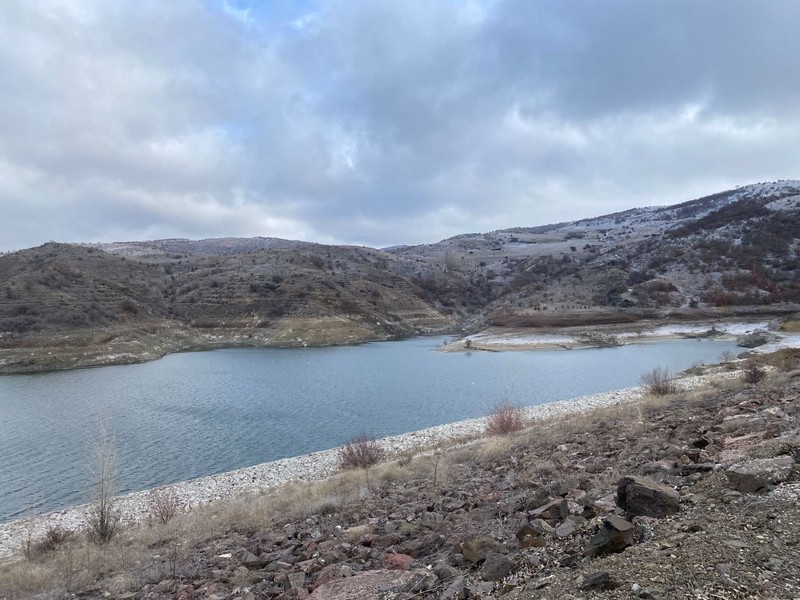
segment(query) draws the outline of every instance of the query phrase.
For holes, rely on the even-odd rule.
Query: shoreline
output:
[[[287,349],[310,347],[345,346],[429,336],[458,336],[461,329],[455,322],[434,326],[427,324],[410,325],[410,330],[401,332],[357,327],[359,323],[343,332],[335,326],[342,326],[341,319],[315,320],[313,328],[307,322],[287,323],[284,331],[232,326],[202,329],[166,322],[155,322],[136,328],[123,328],[107,331],[102,330],[53,332],[50,339],[27,340],[19,346],[0,346],[0,375],[28,375],[109,366],[131,365],[157,361],[170,354],[237,348],[264,348]],[[681,317],[673,315],[659,319],[651,316],[630,321],[615,323],[573,321],[573,324],[541,326],[489,326],[476,333],[451,341],[436,350],[447,352],[466,351],[565,350],[604,347],[688,337],[708,337],[708,330],[718,327],[714,334],[742,324],[767,324],[768,332],[790,337],[791,333],[776,331],[778,325],[797,311],[794,305],[791,310],[756,311],[751,314],[701,314]],[[108,337],[106,341],[95,344],[94,339]],[[666,328],[672,331],[658,333]]]
[[[680,323],[643,323],[636,327],[630,325],[600,326],[594,328],[578,327],[569,327],[535,330],[528,328],[489,328],[437,348],[441,352],[469,352],[473,351],[506,352],[540,350],[569,350],[605,347],[617,347],[625,345],[682,339],[736,340],[741,337],[756,334],[764,334],[777,339],[768,343],[773,350],[776,344],[800,345],[800,335],[777,331],[778,320],[727,319],[729,320],[701,321],[692,324]],[[743,352],[754,349],[743,347]]]
[[[202,506],[277,489],[288,483],[319,481],[338,473],[339,447],[259,464],[227,472],[131,493],[117,498],[116,505],[121,514],[123,525],[130,526],[145,523],[150,515],[153,493],[161,491],[172,491],[188,510]],[[478,417],[379,439],[389,462],[409,452],[417,454],[435,450],[440,445],[458,446],[483,435],[487,417]],[[85,528],[88,503],[0,524],[0,564],[14,560],[28,538],[40,539],[48,529],[56,527],[71,531],[78,531]],[[526,416],[532,420],[546,420],[554,417],[588,412],[594,409],[637,401],[645,395],[644,387],[636,386],[580,397],[560,400],[525,408]],[[677,381],[680,389],[685,391],[718,379],[738,376],[738,370],[711,374],[680,377]]]

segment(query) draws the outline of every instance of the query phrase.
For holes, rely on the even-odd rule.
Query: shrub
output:
[[[651,395],[662,396],[674,393],[678,390],[674,381],[671,380],[669,370],[665,368],[655,368],[650,372],[645,374],[642,378],[642,384]]]
[[[69,541],[72,536],[72,532],[61,528],[56,525],[47,529],[43,538],[29,546],[26,550],[25,554],[28,559],[33,559],[53,553]]]
[[[341,469],[346,470],[361,468],[367,469],[378,463],[384,458],[385,452],[378,442],[372,437],[362,434],[349,440],[341,449],[339,453],[339,462]]]
[[[98,544],[104,544],[110,541],[117,532],[120,519],[120,515],[115,504],[116,443],[114,435],[109,422],[101,421],[99,440],[96,451],[96,461],[94,467],[94,495],[87,514],[88,534],[91,541]]]
[[[765,370],[759,366],[756,362],[751,360],[746,363],[743,369],[743,377],[744,381],[750,384],[755,384],[762,380],[766,374]]]
[[[150,496],[150,515],[156,521],[162,524],[166,524],[180,512],[184,509],[184,505],[173,488],[167,489],[161,489],[153,491]]]
[[[494,409],[492,413],[488,416],[486,424],[486,433],[489,435],[505,435],[519,431],[523,429],[527,426],[528,422],[523,408],[507,403],[500,403]]]

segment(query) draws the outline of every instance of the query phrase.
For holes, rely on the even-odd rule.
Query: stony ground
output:
[[[64,567],[66,549],[56,549],[30,562],[31,572],[71,573],[69,581],[54,581],[42,598],[193,598],[253,600],[259,598],[369,599],[562,598],[800,598],[800,492],[797,418],[800,411],[800,373],[795,352],[758,359],[773,364],[766,379],[754,385],[731,379],[702,391],[691,391],[554,420],[523,432],[352,474],[313,499],[310,489],[288,502],[278,497],[255,498],[247,502],[273,508],[260,524],[251,517],[207,513],[208,532],[188,542],[179,529],[157,535],[131,559],[82,576],[78,567]]]

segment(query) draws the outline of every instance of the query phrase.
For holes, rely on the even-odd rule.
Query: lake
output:
[[[115,431],[118,456],[118,485],[122,493],[199,477],[337,446],[361,432],[381,437],[488,414],[499,401],[531,405],[637,385],[643,373],[660,366],[676,372],[697,363],[718,362],[724,350],[738,351],[732,342],[705,340],[662,341],[611,348],[552,351],[445,353],[432,351],[447,338],[428,337],[351,346],[291,349],[233,349],[170,355],[156,362],[33,375],[0,377],[0,522],[85,502],[90,495],[89,472],[101,418],[109,419]]]

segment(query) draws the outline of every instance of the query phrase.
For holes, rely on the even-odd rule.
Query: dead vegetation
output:
[[[505,402],[498,404],[487,418],[486,425],[486,434],[491,435],[506,435],[523,430],[528,424],[524,408]]]
[[[359,469],[367,469],[379,463],[385,457],[385,452],[378,441],[373,437],[365,434],[361,434],[347,441],[340,451],[339,456],[339,462],[340,468],[344,470]]]
[[[642,376],[642,384],[650,394],[657,396],[662,396],[677,393],[677,386],[668,369],[664,368],[656,368]]]
[[[755,384],[761,381],[766,376],[766,371],[754,361],[748,361],[743,368],[743,378],[746,383]]]
[[[150,502],[150,515],[156,522],[165,525],[184,510],[185,506],[173,488],[163,488],[155,490],[151,495]]]

